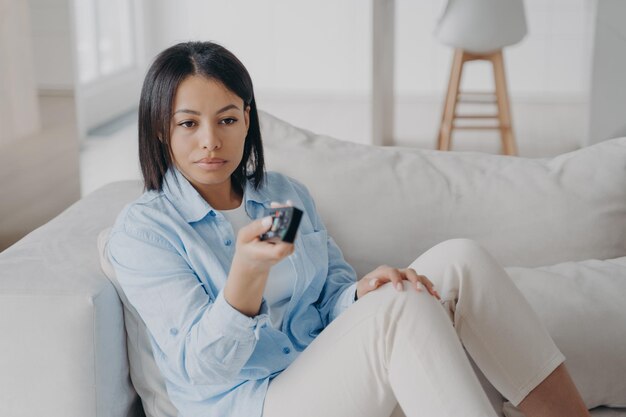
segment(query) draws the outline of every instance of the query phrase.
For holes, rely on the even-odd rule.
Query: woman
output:
[[[121,286],[149,329],[155,359],[164,377],[169,397],[182,416],[388,416],[398,402],[407,416],[495,416],[463,350],[461,341],[488,379],[507,398],[529,416],[589,416],[563,363],[564,357],[505,272],[477,243],[460,239],[443,242],[425,253],[407,268],[380,267],[358,280],[333,239],[329,237],[305,185],[277,172],[264,172],[263,150],[252,83],[244,66],[227,50],[213,43],[192,42],[172,46],[158,56],[144,79],[139,112],[139,154],[146,192],[121,212],[111,234],[107,251]],[[295,243],[261,241],[258,236],[270,229],[270,217],[263,218],[263,209],[286,200],[305,211]]]

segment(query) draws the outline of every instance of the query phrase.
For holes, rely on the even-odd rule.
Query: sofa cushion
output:
[[[266,113],[261,113],[261,123],[267,169],[278,171],[298,179],[308,187],[316,202],[321,216],[332,235],[360,276],[385,263],[400,267],[406,266],[427,249],[444,240],[461,237],[477,240],[492,253],[503,266],[537,266],[595,258],[608,259],[626,255],[626,138],[607,141],[550,159],[534,159],[465,152],[446,152],[396,147],[374,147],[347,142],[316,134],[293,126]]]
[[[626,256],[610,260],[590,260],[579,262],[567,262],[545,267],[534,268],[512,267],[506,269],[514,282],[539,316],[557,345],[566,358],[566,365],[588,408],[604,405],[614,407],[626,407],[626,319],[626,304],[623,299],[626,292]]]
[[[144,410],[147,417],[177,417],[177,409],[170,401],[166,391],[165,382],[154,359],[147,328],[134,307],[129,303],[118,282],[112,265],[106,255],[106,245],[112,227],[108,227],[100,232],[97,243],[100,256],[100,262],[102,270],[114,286],[122,302],[124,311],[124,319],[127,336],[127,346],[131,380],[134,387],[141,399]]]

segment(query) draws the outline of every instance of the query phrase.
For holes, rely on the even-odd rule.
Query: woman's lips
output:
[[[222,167],[227,163],[227,161],[211,162],[209,162],[205,160],[201,160],[195,163],[201,168],[201,169],[209,171],[219,170]]]

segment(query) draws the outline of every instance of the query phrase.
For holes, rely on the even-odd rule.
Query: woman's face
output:
[[[173,114],[170,125],[170,145],[174,164],[206,200],[206,195],[228,196],[231,189],[230,177],[241,161],[249,123],[249,106],[245,107],[242,99],[218,81],[201,76],[189,76],[180,83],[176,92],[173,108]],[[211,162],[210,158],[219,158],[225,162]]]

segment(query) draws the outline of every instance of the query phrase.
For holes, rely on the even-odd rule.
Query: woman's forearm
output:
[[[243,314],[252,317],[258,315],[262,301],[263,294],[269,273],[269,270],[251,270],[240,266],[237,263],[233,262],[224,290],[224,297],[229,304]]]

